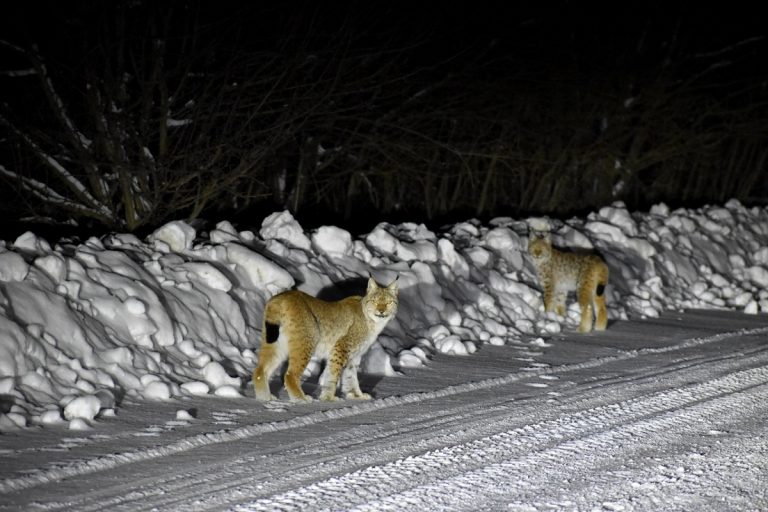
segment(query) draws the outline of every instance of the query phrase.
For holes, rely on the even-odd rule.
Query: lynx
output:
[[[605,296],[605,288],[608,282],[609,270],[604,260],[599,255],[563,252],[551,246],[551,242],[547,236],[533,235],[529,240],[529,252],[533,259],[543,290],[545,311],[554,311],[562,317],[565,313],[565,300],[568,292],[576,291],[577,299],[581,309],[580,332],[590,332],[593,326],[593,310],[595,315],[594,329],[600,331],[605,330],[607,323],[607,316]]]
[[[360,390],[357,373],[358,366],[362,357],[389,321],[395,316],[398,304],[398,285],[396,280],[386,287],[381,286],[371,277],[368,282],[366,296],[352,296],[333,302],[316,298],[298,290],[287,291],[272,297],[267,303],[265,308],[258,365],[253,374],[253,380],[256,398],[264,402],[276,398],[270,393],[269,382],[272,373],[288,358],[288,366],[284,378],[284,385],[292,401],[308,401],[312,399],[302,391],[300,379],[311,357],[315,355],[327,360],[327,378],[322,385],[320,399],[328,401],[336,400],[336,391],[340,376],[342,391],[347,399],[371,399],[370,395]]]

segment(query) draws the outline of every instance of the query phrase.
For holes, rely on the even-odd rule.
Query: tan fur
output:
[[[252,376],[257,399],[266,401],[276,398],[270,394],[269,381],[272,373],[288,358],[288,367],[284,377],[284,384],[291,400],[312,400],[302,391],[300,379],[311,357],[316,354],[327,360],[327,378],[320,395],[320,400],[336,400],[336,390],[340,377],[342,390],[346,398],[371,399],[370,395],[361,391],[358,382],[357,369],[362,357],[397,310],[397,280],[386,287],[381,287],[371,277],[365,297],[351,296],[337,302],[329,302],[311,296],[298,290],[288,291],[272,297],[265,306],[258,366]],[[274,343],[267,343],[267,323],[279,327],[279,335]]]
[[[529,241],[529,249],[543,289],[545,312],[554,311],[563,317],[565,313],[565,299],[569,291],[576,291],[581,313],[579,332],[590,332],[593,326],[593,310],[595,315],[594,330],[605,331],[607,324],[607,314],[604,289],[608,282],[609,270],[604,260],[596,254],[587,254],[563,252],[553,248],[548,238],[534,235]],[[603,292],[598,294],[598,288]]]

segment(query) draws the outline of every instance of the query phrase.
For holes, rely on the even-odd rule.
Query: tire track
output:
[[[303,485],[318,478],[332,481],[340,470],[350,472],[365,466],[380,467],[382,461],[398,457],[402,453],[430,453],[438,446],[461,446],[467,439],[527,423],[529,442],[543,435],[538,430],[555,428],[555,424],[536,423],[537,407],[531,407],[524,415],[510,418],[507,409],[513,399],[494,396],[501,388],[534,378],[596,368],[630,359],[682,350],[741,336],[756,336],[768,332],[768,327],[744,329],[686,340],[675,345],[622,352],[616,355],[577,363],[524,371],[502,377],[425,392],[387,398],[342,408],[320,411],[278,422],[250,425],[236,429],[192,436],[173,444],[139,452],[127,452],[88,460],[70,467],[43,471],[39,474],[1,482],[0,491],[5,493],[73,476],[120,467],[127,464],[192,452],[229,441],[245,440],[338,420],[342,421],[399,407],[418,408],[424,401],[450,398],[463,393],[476,393],[475,398],[485,394],[490,396],[478,400],[454,402],[442,417],[423,415],[404,419],[393,413],[397,421],[383,429],[378,425],[357,425],[352,432],[342,431],[316,441],[303,442],[286,451],[283,446],[271,452],[285,461],[286,472],[275,474],[274,483],[258,472],[258,468],[270,470],[267,462],[248,456],[235,461],[222,462],[217,472],[217,465],[190,469],[182,474],[168,475],[138,493],[115,494],[116,488],[105,489],[64,503],[39,504],[41,509],[76,508],[84,510],[105,508],[138,510],[156,507],[190,510],[222,507],[250,496],[283,495],[286,487]],[[757,347],[751,357],[744,359],[744,354],[722,355],[702,361],[683,359],[663,371],[670,373],[703,365],[717,366],[728,372],[727,363],[743,365],[765,364],[763,348]],[[573,400],[567,409],[606,400],[599,386],[585,383],[572,390]],[[603,417],[610,423],[611,415],[589,407],[587,416],[577,411],[572,420],[586,422],[582,430],[574,429],[572,435],[582,436],[606,427],[599,422],[590,424],[590,418]],[[479,459],[469,453],[460,456],[463,465],[443,466],[438,459],[430,461],[438,468],[470,469],[486,463],[490,455],[486,453]],[[344,445],[343,465],[339,466],[337,455],[321,456],[328,441]],[[612,385],[633,386],[639,382],[636,378],[617,377]],[[221,496],[205,499],[201,496],[221,490]],[[642,376],[649,388],[654,386],[649,376]],[[517,401],[515,407],[526,411],[526,405]],[[621,402],[622,407],[632,407],[633,401]],[[545,444],[553,440],[545,435],[542,439]],[[617,404],[608,404],[605,410],[612,410]],[[94,504],[93,498],[100,495],[103,499]],[[531,449],[539,449],[536,443],[527,445]],[[626,416],[617,416],[619,422],[626,421]],[[509,456],[502,450],[497,457]],[[416,478],[409,478],[412,486]]]
[[[768,454],[768,448],[765,443],[766,428],[750,427],[742,434],[743,418],[708,417],[710,427],[717,426],[719,431],[696,435],[687,430],[665,433],[665,459],[661,460],[656,452],[652,453],[642,448],[622,450],[619,459],[615,456],[602,462],[599,472],[592,469],[582,475],[573,475],[566,481],[544,483],[517,495],[504,497],[485,504],[486,509],[530,510],[532,505],[542,509],[546,503],[559,505],[549,510],[586,510],[596,506],[616,510],[655,510],[676,511],[707,510],[768,510],[768,496],[754,489],[764,489],[764,482],[768,481],[768,470],[764,463]],[[757,416],[750,414],[748,421],[763,421],[765,409]],[[628,458],[633,460],[629,468],[624,461]]]
[[[422,453],[441,447],[456,445],[489,432],[495,433],[522,425],[525,430],[540,435],[547,423],[535,422],[541,415],[541,404],[514,403],[515,416],[508,414],[512,399],[497,396],[479,397],[476,391],[468,406],[464,403],[441,410],[441,417],[437,419],[421,416],[411,419],[408,415],[414,408],[399,411],[396,425],[358,427],[322,438],[320,444],[332,444],[335,448],[330,456],[316,456],[310,447],[292,455],[282,452],[270,453],[266,461],[242,459],[233,462],[232,466],[243,470],[229,470],[223,475],[213,471],[193,477],[187,473],[178,483],[163,482],[158,488],[158,494],[142,499],[164,509],[193,510],[217,509],[243,499],[236,496],[262,496],[279,495],[289,489],[303,486],[319,479],[334,479],[342,473],[392,460],[405,453]],[[639,378],[634,376],[611,379],[610,390],[622,395],[639,387],[643,393],[656,393],[659,387],[679,384],[692,378],[706,380],[711,373],[734,371],[741,368],[768,364],[768,353],[763,346],[728,356],[718,355],[704,359],[697,356],[697,362],[683,359],[666,369],[649,371],[643,366]],[[637,408],[636,414],[648,414],[646,402],[633,399],[616,404],[615,393],[606,397],[605,389],[600,387],[585,391],[589,387],[580,385],[571,391],[577,394],[560,409],[559,414],[570,414],[575,422],[593,430],[612,425],[608,422],[588,422],[600,410],[612,410],[619,406]],[[143,502],[118,502],[117,509],[134,509]],[[465,458],[462,468],[480,465],[480,461]],[[272,464],[273,456],[278,457],[279,465]],[[195,503],[195,497],[204,498],[202,503]],[[698,394],[699,388],[693,388],[689,393]],[[618,423],[625,421],[624,416],[619,416]],[[672,379],[664,374],[676,375]],[[484,454],[483,463],[489,458]]]
[[[578,473],[595,463],[595,456],[647,443],[650,437],[662,432],[666,435],[691,429],[713,418],[746,406],[753,407],[764,403],[768,394],[768,369],[756,368],[739,372],[701,384],[588,410],[563,419],[531,425],[469,442],[367,468],[265,499],[234,507],[238,511],[330,509],[382,510],[397,509],[405,504],[414,509],[488,509],[483,505],[501,496],[519,494],[518,488],[499,490],[498,482],[524,482],[521,487],[529,487],[538,482],[530,475],[541,475],[538,480],[546,479],[552,467],[563,467],[562,461],[569,461],[567,472],[556,472],[561,477],[568,473]]]

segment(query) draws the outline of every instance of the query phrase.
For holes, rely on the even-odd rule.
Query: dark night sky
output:
[[[690,54],[715,52],[751,37],[765,35],[766,23],[755,7],[722,2],[715,5],[693,2],[579,2],[575,1],[517,2],[450,1],[446,2],[375,2],[363,0],[334,2],[299,1],[271,2],[201,2],[202,10],[212,29],[230,30],[233,23],[239,26],[237,37],[240,44],[266,47],[290,34],[300,38],[309,32],[324,33],[331,37],[342,32],[356,33],[359,44],[384,47],[395,44],[418,43],[418,56],[425,61],[463,54],[468,60],[491,47],[500,55],[539,55],[543,66],[559,64],[562,59],[574,54],[603,66],[626,62],[639,66],[645,61],[662,58],[672,43]],[[2,37],[42,40],[51,38],[66,47],[66,36],[100,22],[91,5],[103,6],[119,2],[32,2],[3,3]],[[191,2],[157,2],[183,7]]]
[[[0,10],[0,39],[22,44],[38,43],[49,62],[74,71],[85,57],[89,33],[109,28],[120,5],[136,21],[148,14],[163,18],[172,6],[168,41],[173,41],[173,31],[194,27],[217,47],[211,58],[214,67],[224,52],[262,52],[311,54],[315,50],[333,53],[335,46],[350,51],[403,49],[392,57],[404,61],[400,72],[412,69],[424,83],[447,76],[460,76],[452,85],[480,87],[496,82],[498,94],[515,95],[520,87],[581,88],[621,86],[610,91],[622,102],[634,82],[663,72],[668,62],[675,71],[673,80],[684,80],[712,67],[717,69],[706,76],[716,84],[712,93],[722,95],[747,83],[768,85],[768,25],[757,7],[745,2],[722,2],[707,5],[697,2],[582,2],[565,0],[540,2],[427,1],[307,1],[242,2],[228,1],[90,1],[4,2]],[[0,51],[0,70],[17,67],[11,52]],[[194,10],[202,21],[195,24],[173,23]],[[0,95],[6,86],[0,81]]]
[[[305,0],[270,2],[201,1],[71,2],[4,2],[0,19],[0,38],[24,42],[37,42],[65,60],[76,62],[83,47],[75,43],[79,35],[104,24],[104,13],[116,4],[149,6],[158,11],[171,4],[179,15],[190,5],[202,12],[202,28],[215,38],[226,38],[226,45],[249,50],[277,49],[285,51],[300,47],[302,52],[334,44],[371,48],[409,48],[409,64],[416,68],[438,66],[437,73],[455,72],[488,73],[489,78],[514,74],[517,66],[536,73],[544,80],[559,80],[563,66],[578,66],[581,73],[597,75],[618,69],[633,73],[657,68],[666,59],[687,59],[692,62],[728,60],[727,73],[764,79],[768,66],[765,18],[747,3],[647,2],[581,2],[564,0],[543,2],[485,2],[481,1],[413,2],[336,1],[322,2]],[[738,52],[724,50],[749,40]],[[0,59],[7,58],[7,53],[0,53]],[[131,7],[130,12],[142,11]]]

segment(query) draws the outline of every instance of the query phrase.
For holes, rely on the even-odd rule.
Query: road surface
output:
[[[0,437],[0,510],[131,510],[237,511],[282,510],[768,510],[768,319],[765,315],[696,311],[654,319],[612,323],[605,333],[585,335],[572,333],[498,347],[485,344],[474,356],[435,355],[426,368],[403,369],[400,377],[362,380],[363,389],[375,395],[375,401],[293,404],[281,401],[262,406],[249,395],[242,399],[209,397],[160,403],[124,402],[115,417],[101,419],[91,431],[77,432],[48,427]]]

